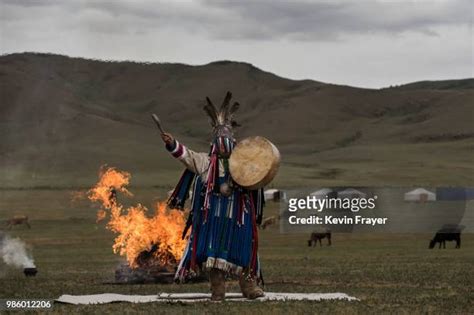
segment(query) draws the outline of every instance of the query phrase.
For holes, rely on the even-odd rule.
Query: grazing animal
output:
[[[7,221],[7,228],[10,229],[15,225],[19,225],[24,224],[30,229],[31,227],[28,220],[28,216],[22,215],[15,215],[14,217],[8,220]]]
[[[269,226],[276,224],[279,219],[279,215],[278,217],[274,216],[270,216],[270,217],[263,219],[263,220],[260,226],[262,229],[266,229]]]
[[[436,243],[439,243],[439,249],[441,249],[441,247],[446,248],[446,241],[453,241],[457,242],[455,248],[460,248],[461,244],[461,231],[458,229],[441,229],[436,232],[434,238],[430,241],[429,245],[429,249],[433,249],[434,248]]]
[[[308,245],[309,247],[314,246],[316,246],[318,241],[319,241],[320,247],[322,247],[322,239],[327,238],[328,242],[327,246],[331,246],[331,233],[330,229],[327,229],[323,232],[314,232],[312,233],[310,238],[308,241]]]

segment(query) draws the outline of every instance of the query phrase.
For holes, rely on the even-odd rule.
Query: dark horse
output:
[[[433,239],[431,240],[429,244],[429,248],[432,249],[434,248],[436,243],[439,243],[439,248],[444,247],[442,248],[446,248],[446,241],[455,241],[456,243],[455,249],[456,248],[460,248],[461,244],[461,232],[459,228],[443,228],[439,230],[438,230],[435,235]]]
[[[23,224],[27,226],[29,230],[31,227],[29,223],[28,216],[22,215],[15,215],[15,216],[8,220],[7,219],[6,225],[7,223],[7,228],[10,229],[14,226]]]
[[[321,240],[325,238],[327,238],[328,242],[327,246],[331,246],[331,231],[328,229],[327,228],[325,232],[314,232],[312,233],[310,238],[308,241],[308,246],[316,246],[318,241],[319,241],[320,246],[322,247],[322,243]]]

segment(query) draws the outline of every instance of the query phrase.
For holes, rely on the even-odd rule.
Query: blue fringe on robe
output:
[[[173,192],[169,198],[167,203],[170,208],[184,210],[184,205],[186,201],[189,197],[189,191],[192,184],[195,178],[195,173],[191,171],[186,169],[180,179],[176,187]]]
[[[203,207],[206,191],[206,186],[198,175],[194,184],[192,207],[189,219],[191,231],[186,248],[176,274],[176,280],[183,281],[195,274],[198,269],[204,269],[217,268],[239,276],[244,269],[257,277],[261,277],[260,265],[257,252],[258,246],[258,237],[257,226],[262,217],[264,202],[263,189],[251,191],[235,185],[230,196],[224,196],[217,192],[213,192],[211,197],[208,211],[204,211]],[[229,174],[225,176],[216,178],[216,184],[219,185],[227,181]],[[181,180],[179,185],[187,185],[189,177]],[[176,195],[182,195],[183,187],[177,187],[175,191],[181,192]]]

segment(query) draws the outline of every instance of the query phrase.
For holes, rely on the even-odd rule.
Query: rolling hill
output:
[[[463,89],[474,89],[474,79],[462,79],[458,80],[454,80],[434,81],[423,81],[415,82],[403,85],[396,87],[399,89],[409,89],[413,90],[420,89],[441,90],[445,90],[450,89],[448,90]]]
[[[221,61],[200,66],[160,63],[110,62],[36,53],[21,53],[0,56],[0,153],[2,188],[61,187],[85,187],[94,182],[99,166],[106,163],[132,172],[134,185],[170,187],[179,177],[181,166],[166,154],[150,116],[153,112],[159,115],[165,127],[181,141],[196,150],[207,150],[211,130],[202,109],[206,95],[219,105],[226,91],[230,90],[241,105],[237,118],[242,127],[237,130],[237,138],[258,134],[267,137],[279,147],[283,157],[281,171],[274,184],[286,187],[340,185],[451,185],[474,185],[474,94],[473,79],[414,83],[397,87],[375,90],[329,84],[308,80],[296,81],[283,78],[243,62]]]

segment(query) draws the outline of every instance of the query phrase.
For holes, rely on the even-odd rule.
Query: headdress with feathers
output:
[[[211,120],[211,124],[213,128],[214,132],[216,136],[232,136],[232,127],[240,126],[234,119],[234,114],[238,109],[240,105],[238,102],[234,102],[230,107],[230,101],[232,97],[232,92],[227,92],[222,104],[218,110],[211,101],[208,96],[206,97],[207,103],[204,107],[205,112],[207,113]]]

